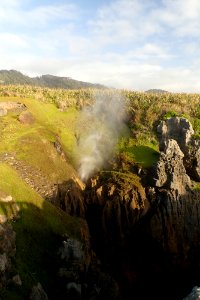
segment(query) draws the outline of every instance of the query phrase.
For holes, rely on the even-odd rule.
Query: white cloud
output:
[[[103,38],[111,43],[118,43],[118,44],[129,41],[132,39],[142,38],[153,34],[160,31],[160,27],[159,24],[151,20],[151,18],[146,18],[147,13],[148,9],[151,9],[151,6],[147,0],[143,2],[138,0],[119,0],[115,1],[112,1],[110,5],[106,5],[99,10],[94,20],[90,20],[89,24],[90,24],[93,30],[94,34],[98,35],[99,37]]]
[[[139,63],[136,61],[129,61],[119,55],[117,56],[113,56],[110,62],[100,58],[92,60],[89,59],[85,60],[78,59],[74,60],[69,59],[47,58],[41,58],[34,56],[30,56],[25,54],[19,55],[11,59],[8,55],[1,64],[1,68],[12,69],[16,69],[30,76],[35,76],[43,74],[52,74],[60,76],[72,77],[78,80],[86,81],[96,83],[100,83],[112,87],[144,91],[151,88],[159,88],[173,92],[200,92],[200,86],[199,81],[200,75],[199,68],[200,62],[198,62],[189,69],[184,67],[176,68],[164,68],[155,63]]]
[[[200,91],[198,84],[200,77],[198,61],[200,43],[198,39],[200,35],[200,1],[194,0],[165,0],[161,1],[135,0],[114,0],[103,5],[86,20],[84,16],[84,10],[77,7],[77,3],[64,1],[60,4],[42,5],[29,9],[22,6],[23,1],[9,0],[1,7],[0,16],[0,30],[5,27],[7,31],[0,31],[1,47],[0,51],[2,59],[0,68],[17,69],[32,75],[48,74],[62,75],[85,81],[96,82],[115,87],[139,90],[145,90],[151,88],[161,88],[172,91]]]
[[[172,29],[171,36],[176,35],[182,37],[193,37],[199,35],[200,25],[200,0],[163,0],[164,7],[156,9],[153,13],[158,19],[159,23]]]
[[[34,23],[37,27],[39,23],[39,25],[43,25],[47,24],[52,21],[56,21],[57,22],[65,20],[73,20],[77,19],[78,15],[78,10],[76,6],[72,4],[64,4],[62,5],[52,5],[40,6],[33,9],[27,12],[23,12],[23,15],[25,20],[33,25]]]
[[[36,30],[39,26],[41,31],[43,26],[50,26],[54,23],[73,21],[77,20],[80,11],[76,5],[72,3],[73,4],[61,4],[41,5],[36,7],[28,8],[24,9],[20,4],[21,1],[16,1],[12,0],[6,5],[2,6],[0,12],[0,24],[7,22],[9,26],[14,24],[16,28],[21,26],[25,26],[24,30],[25,29],[31,28]]]
[[[15,8],[19,6],[20,6],[21,2],[21,0],[4,0],[2,1],[1,2],[1,8],[5,8],[3,7],[9,8],[13,8],[11,7]]]
[[[148,43],[146,44],[145,44],[141,47],[138,48],[138,47],[133,51],[132,52],[128,52],[128,55],[134,58],[152,61],[152,59],[156,59],[158,63],[161,60],[170,59],[172,56],[172,54],[170,54],[170,51],[162,46],[155,43]]]
[[[27,43],[24,37],[22,37],[22,36],[10,33],[0,33],[0,40],[3,47],[0,48],[0,52],[5,50],[6,49],[5,53],[6,52],[10,49],[9,53],[10,51],[11,53],[12,49],[25,48],[27,47]]]

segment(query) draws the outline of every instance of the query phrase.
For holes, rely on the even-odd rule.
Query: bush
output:
[[[200,119],[196,118],[193,120],[193,122],[192,126],[193,124],[193,128],[196,134],[200,134]]]
[[[167,112],[163,115],[162,119],[165,120],[172,117],[176,117],[178,115],[177,112],[173,111],[169,111]]]
[[[192,137],[192,138],[196,140],[200,140],[200,134],[198,132],[197,134],[193,134]]]

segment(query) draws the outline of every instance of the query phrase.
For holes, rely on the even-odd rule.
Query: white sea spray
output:
[[[116,145],[119,136],[124,126],[124,107],[125,103],[124,99],[121,94],[115,91],[109,93],[101,92],[96,93],[93,105],[87,109],[83,110],[81,119],[86,123],[84,131],[82,125],[82,132],[79,143],[78,148],[78,154],[79,174],[82,180],[85,181],[96,172],[100,170],[110,158]],[[80,130],[81,133],[81,127]]]

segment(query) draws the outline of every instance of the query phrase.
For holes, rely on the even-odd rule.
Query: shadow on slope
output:
[[[58,250],[64,235],[71,236],[79,240],[83,239],[82,233],[85,229],[84,222],[80,219],[65,215],[62,211],[56,209],[47,202],[45,200],[40,208],[30,203],[20,202],[19,207],[20,211],[19,216],[15,216],[11,222],[16,233],[16,253],[12,263],[14,274],[19,274],[22,281],[22,286],[8,285],[5,289],[1,289],[0,296],[4,299],[28,299],[31,289],[37,282],[41,283],[50,300],[51,299],[64,299],[64,294],[66,292],[61,285],[57,275],[60,265],[60,260],[58,256]],[[1,209],[7,216],[9,219],[10,211],[14,212],[10,203],[1,203],[0,205]]]

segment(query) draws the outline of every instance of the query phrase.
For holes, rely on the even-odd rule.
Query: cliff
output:
[[[192,138],[194,133],[191,123],[183,118],[174,117],[160,122],[157,127],[158,136],[160,143],[160,155],[157,161],[147,172],[143,173],[142,178],[130,173],[111,172],[100,172],[97,177],[90,178],[83,189],[72,183],[65,184],[66,194],[61,186],[59,202],[65,202],[65,212],[75,214],[86,219],[89,225],[93,246],[102,255],[103,259],[115,260],[120,259],[121,267],[117,268],[117,272],[121,274],[120,280],[128,280],[127,275],[123,274],[122,267],[126,259],[114,252],[117,246],[123,254],[130,256],[130,248],[133,255],[144,254],[144,247],[149,247],[149,252],[145,254],[146,266],[142,267],[143,271],[139,270],[135,259],[129,257],[131,264],[126,267],[130,273],[135,273],[136,279],[130,281],[137,291],[137,281],[145,271],[153,278],[160,276],[164,277],[164,272],[173,277],[172,272],[189,272],[196,271],[200,260],[199,252],[200,246],[199,238],[200,234],[200,193],[195,188],[193,178],[197,179],[199,160],[197,159],[199,150],[197,141]],[[155,266],[161,270],[155,271]],[[155,297],[160,297],[159,292]],[[164,261],[168,261],[168,267]]]

